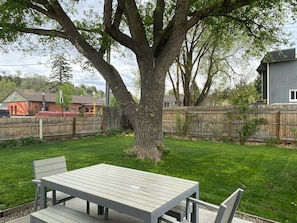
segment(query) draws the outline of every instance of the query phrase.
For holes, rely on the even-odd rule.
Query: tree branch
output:
[[[256,35],[253,31],[251,26],[253,25],[255,25],[256,26],[258,30],[260,30],[266,27],[264,27],[264,26],[255,22],[251,20],[249,20],[249,21],[234,17],[234,16],[229,15],[225,15],[225,17],[237,22],[243,24],[251,35],[252,36],[257,39],[261,39],[261,37]],[[252,23],[250,27],[248,23],[250,22]]]
[[[184,13],[188,11],[189,0],[177,0],[175,11],[175,14],[171,21],[165,30],[161,33],[159,35],[154,44],[154,49],[157,66],[159,65],[165,67],[169,67],[173,61],[168,59],[167,55],[170,54],[177,55],[179,51],[179,48],[171,47],[175,45],[180,46],[184,40],[187,30],[187,15]]]
[[[133,40],[138,47],[140,47],[141,48],[137,49],[137,54],[142,54],[143,49],[148,49],[149,47],[148,41],[146,36],[146,32],[139,13],[136,4],[134,0],[126,0],[125,14],[126,14],[128,20],[130,32]]]
[[[125,2],[124,0],[120,0],[117,2],[119,2],[115,15],[115,17],[113,25],[114,25],[118,30],[122,19],[122,17],[124,12]]]
[[[201,10],[195,11],[189,14],[188,16],[192,17],[188,20],[188,29],[189,29],[195,25],[199,21],[207,17],[217,15],[215,16],[221,15],[225,15],[231,12],[244,6],[250,5],[253,1],[254,0],[238,0],[234,1],[228,0],[224,0],[223,2],[217,3],[213,5],[208,7]]]
[[[69,37],[66,32],[64,32],[57,30],[50,30],[42,29],[26,28],[21,28],[20,27],[19,32],[24,33],[31,34],[35,34],[41,36],[51,36],[58,37],[66,39],[70,38]]]
[[[155,41],[157,37],[162,30],[163,28],[163,18],[165,7],[165,5],[164,0],[157,0],[156,7],[154,13],[153,36],[153,38]]]
[[[33,2],[28,3],[28,7],[52,19],[55,19],[55,14],[54,10],[49,3],[45,0],[39,0],[35,1],[37,4],[34,4],[33,3]],[[39,5],[37,5],[38,3],[39,4]],[[41,5],[42,6],[39,6],[40,5]]]
[[[106,32],[114,39],[122,45],[130,49],[134,52],[136,52],[135,44],[133,42],[132,38],[125,34],[120,31],[119,26],[122,19],[124,7],[125,7],[125,0],[118,0],[118,6],[116,12],[114,24],[112,21],[112,4],[113,0],[105,0],[104,7],[104,12],[103,21],[105,29]]]

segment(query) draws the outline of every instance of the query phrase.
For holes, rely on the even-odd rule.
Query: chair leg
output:
[[[39,190],[37,186],[36,187],[35,193],[34,208],[34,212],[37,211],[38,200],[39,196]]]
[[[98,215],[100,215],[104,214],[104,207],[99,205],[98,206]]]
[[[87,201],[86,208],[86,212],[89,216],[90,212],[90,203],[91,202]]]
[[[105,208],[105,220],[108,220],[108,215],[109,209],[107,208]]]

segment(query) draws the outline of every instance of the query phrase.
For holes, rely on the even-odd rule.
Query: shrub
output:
[[[42,141],[38,138],[36,138],[32,136],[28,137],[22,137],[19,141],[21,146],[32,145],[36,145],[42,143]]]
[[[267,146],[274,146],[278,143],[278,139],[276,138],[270,137],[266,139],[265,142]]]
[[[185,120],[183,120],[180,113],[179,112],[176,116],[176,125],[175,127],[179,134],[183,136],[187,136],[189,131],[190,125],[191,120],[192,122],[193,116],[187,114],[189,113],[186,113],[186,115]]]
[[[247,140],[259,130],[258,125],[263,124],[267,122],[267,120],[263,118],[251,118],[250,114],[255,112],[253,108],[252,108],[247,105],[241,105],[239,106],[238,107],[238,114],[232,119],[239,121],[239,126],[236,130],[239,136],[239,140],[241,145],[244,145]],[[230,114],[229,114],[230,116],[232,115]]]
[[[40,139],[36,138],[35,138],[32,136],[28,137],[23,137],[20,139],[13,139],[5,140],[1,142],[0,143],[0,148],[6,148],[22,146],[32,145],[36,145],[42,143],[43,143]]]
[[[8,139],[10,140],[5,140],[0,143],[0,148],[5,148],[14,147],[18,146],[18,140],[14,139]]]

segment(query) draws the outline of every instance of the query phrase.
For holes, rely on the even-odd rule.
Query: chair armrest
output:
[[[190,197],[189,196],[188,201],[189,201],[195,204],[196,204],[206,207],[206,208],[211,210],[212,211],[217,211],[219,210],[219,206],[213,204],[200,200]]]
[[[34,180],[33,178],[32,183],[39,185],[41,184],[41,180],[35,179]]]

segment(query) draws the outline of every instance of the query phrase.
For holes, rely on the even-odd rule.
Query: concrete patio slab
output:
[[[90,213],[91,215],[96,217],[102,221],[102,223],[142,223],[143,221],[139,219],[130,216],[113,210],[109,210],[109,216],[108,220],[104,220],[104,215],[97,215],[97,205],[93,204],[90,204]],[[200,208],[199,211],[199,222],[204,223],[209,223],[214,222],[215,214],[214,212]],[[84,212],[86,212],[86,201],[81,200],[81,199],[76,198],[66,202],[66,206]],[[9,221],[8,223],[30,223],[30,216],[28,215],[23,217]],[[253,221],[249,221],[235,217],[232,222],[233,223],[253,223]]]

